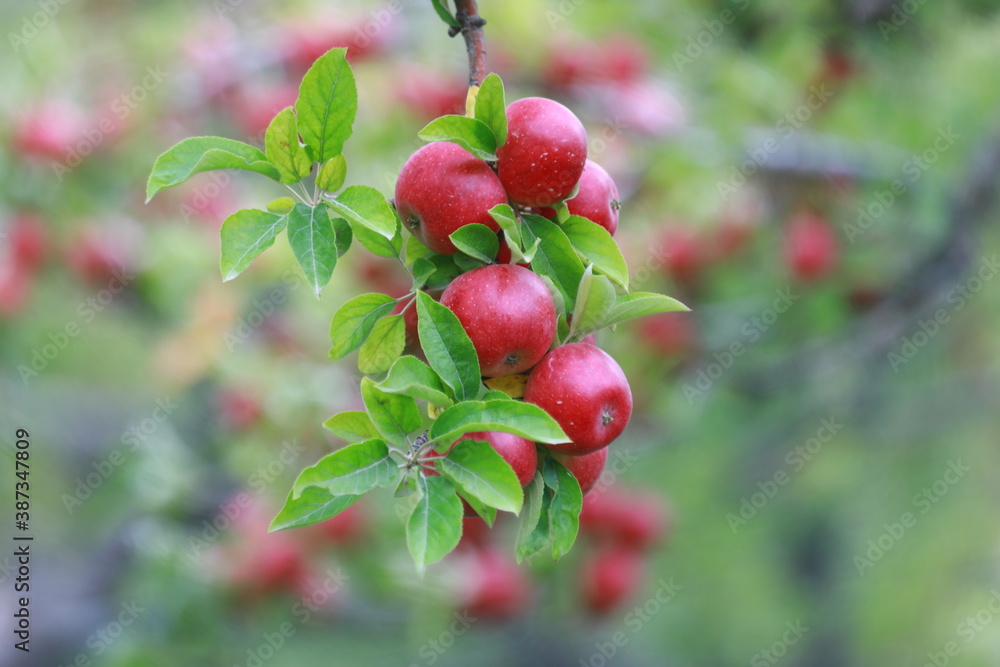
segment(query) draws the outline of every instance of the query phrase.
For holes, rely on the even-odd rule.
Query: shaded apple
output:
[[[589,454],[578,456],[573,456],[554,452],[553,457],[567,468],[576,478],[580,485],[582,493],[586,495],[591,491],[605,468],[608,456],[608,448],[605,447]]]

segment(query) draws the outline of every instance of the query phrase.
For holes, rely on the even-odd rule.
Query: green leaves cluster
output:
[[[283,232],[287,232],[289,244],[307,280],[317,296],[332,277],[338,259],[350,248],[355,237],[368,251],[385,256],[396,256],[402,249],[401,225],[392,207],[375,188],[357,184],[342,190],[348,170],[342,148],[352,133],[357,111],[357,91],[354,76],[346,58],[346,48],[332,49],[317,60],[303,78],[295,105],[279,111],[266,130],[264,151],[245,143],[220,137],[197,137],[183,140],[158,157],[147,182],[147,201],[164,189],[178,185],[197,173],[220,169],[237,169],[263,175],[294,195],[274,200],[267,210],[243,209],[225,219],[221,232],[221,272],[225,281],[235,278]],[[312,177],[311,190],[305,179]]]
[[[263,175],[289,195],[276,198],[264,209],[243,209],[226,218],[221,230],[221,272],[227,282],[240,274],[284,232],[301,271],[318,296],[355,240],[374,255],[400,260],[412,276],[412,291],[401,297],[369,292],[348,300],[334,314],[330,328],[330,357],[338,360],[356,351],[364,410],[341,412],[323,425],[347,444],[301,471],[271,529],[276,530],[308,525],[334,517],[370,491],[392,488],[408,508],[405,524],[406,542],[419,570],[443,557],[457,545],[462,533],[463,499],[490,525],[501,510],[522,516],[515,554],[520,561],[545,551],[558,559],[573,547],[583,500],[576,478],[543,447],[569,440],[559,425],[540,408],[484,386],[476,350],[455,314],[430,296],[460,274],[495,261],[501,240],[491,228],[477,223],[463,227],[450,236],[458,251],[453,257],[434,253],[410,235],[404,239],[398,214],[381,193],[367,185],[345,185],[348,165],[343,152],[357,114],[357,88],[344,49],[333,49],[319,58],[304,76],[295,105],[278,112],[265,132],[264,149],[222,137],[197,137],[181,141],[157,158],[147,184],[147,200],[201,172],[231,168]],[[616,242],[602,226],[570,213],[561,201],[554,221],[500,204],[490,211],[515,262],[529,264],[551,290],[559,312],[558,343],[575,342],[595,331],[635,317],[685,308],[681,303],[660,294],[629,292],[628,268]],[[444,116],[429,123],[418,135],[426,141],[452,141],[483,160],[493,161],[508,137],[504,86],[493,73],[470,93],[470,116]],[[538,443],[540,467],[533,481],[522,490],[514,471],[488,443],[465,438],[469,432],[508,432]],[[418,343],[427,361],[408,354],[407,318],[416,314]],[[432,1],[443,21],[456,25],[445,1]]]

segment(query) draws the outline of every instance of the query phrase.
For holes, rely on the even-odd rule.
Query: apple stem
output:
[[[480,86],[488,73],[486,63],[487,54],[483,30],[486,21],[479,15],[476,0],[455,0],[457,21],[461,24],[460,28],[452,27],[448,33],[453,37],[461,32],[466,44],[470,69],[469,86]]]

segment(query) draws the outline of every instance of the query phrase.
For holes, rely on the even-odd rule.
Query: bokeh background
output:
[[[44,0],[2,4],[0,247],[0,398],[5,544],[13,545],[14,431],[26,428],[31,440],[31,654],[13,651],[14,547],[0,547],[4,665],[540,665],[813,666],[1000,665],[998,485],[997,189],[1000,185],[1000,4],[990,0],[746,0],[641,2],[481,0],[492,69],[505,78],[508,100],[541,93],[570,105],[588,126],[591,156],[613,175],[624,197],[618,239],[629,260],[634,286],[679,297],[694,310],[623,325],[598,337],[629,375],[637,407],[599,490],[652,509],[663,534],[641,553],[613,556],[584,534],[566,559],[513,567],[511,525],[499,525],[487,548],[450,557],[416,577],[390,493],[365,498],[348,518],[324,529],[266,537],[264,527],[300,469],[341,444],[320,423],[359,402],[354,360],[327,359],[329,320],[340,303],[363,291],[394,289],[400,275],[353,249],[318,302],[307,288],[283,239],[239,278],[223,285],[218,269],[218,229],[227,214],[283,195],[259,179],[222,171],[202,175],[144,205],[144,183],[155,156],[187,135],[215,134],[259,144],[271,115],[294,101],[301,73],[329,47],[347,45],[358,82],[361,112],[347,147],[348,183],[371,184],[390,196],[396,172],[419,143],[415,134],[430,118],[463,109],[466,53],[424,0],[335,2]],[[608,603],[593,600],[594,576],[614,594]]]

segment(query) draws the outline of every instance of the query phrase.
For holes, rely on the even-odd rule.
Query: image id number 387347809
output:
[[[30,444],[28,430],[19,429],[15,432],[14,501],[14,516],[16,532],[13,537],[13,548],[17,572],[14,578],[15,605],[13,634],[15,638],[14,648],[29,653],[30,629],[29,595],[30,589],[30,544],[33,539],[29,532],[30,512],[30,486],[29,482],[30,464]]]

